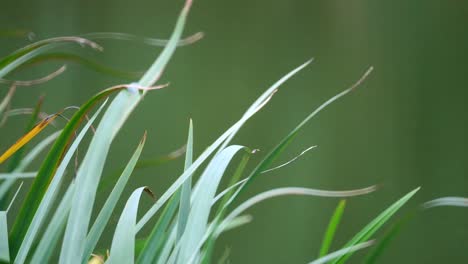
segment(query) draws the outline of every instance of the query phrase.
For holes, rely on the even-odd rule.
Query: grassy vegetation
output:
[[[49,136],[29,151],[24,151],[24,145],[63,112],[47,116],[41,115],[40,104],[28,112],[32,117],[23,137],[0,157],[0,162],[9,161],[8,172],[1,173],[0,198],[5,206],[0,213],[0,258],[3,262],[22,263],[102,263],[212,263],[215,242],[223,232],[248,223],[252,218],[244,212],[256,204],[270,198],[286,195],[303,195],[329,197],[349,197],[367,194],[375,190],[375,186],[354,190],[337,191],[319,190],[297,187],[278,188],[256,195],[234,207],[241,193],[262,173],[274,169],[272,165],[306,124],[324,108],[357,88],[371,72],[372,67],[354,85],[325,102],[312,112],[296,127],[277,144],[250,173],[245,170],[253,151],[246,146],[231,145],[231,141],[246,122],[266,105],[280,86],[311,62],[306,62],[284,76],[261,95],[250,107],[240,119],[229,128],[198,157],[193,156],[194,127],[190,121],[187,139],[184,171],[177,179],[154,203],[141,219],[137,219],[140,197],[146,193],[152,195],[150,190],[145,186],[135,189],[130,197],[122,197],[123,191],[137,165],[148,135],[144,134],[134,153],[121,173],[109,196],[98,198],[106,201],[95,219],[91,215],[96,200],[103,170],[113,140],[146,93],[164,86],[156,85],[171,57],[179,45],[186,45],[201,38],[199,34],[181,40],[191,1],[187,1],[180,15],[171,38],[167,41],[140,39],[152,45],[164,45],[163,51],[137,83],[118,85],[104,90],[92,97],[77,110],[63,129]],[[5,81],[4,77],[18,68],[40,60],[56,58],[78,61],[99,71],[110,74],[120,74],[115,71],[85,60],[76,55],[53,52],[56,47],[76,43],[100,50],[100,46],[88,38],[133,38],[133,36],[113,33],[75,37],[61,37],[40,41],[20,49],[0,60],[0,79],[11,86],[0,104],[0,117],[5,118],[15,111],[8,108],[16,86],[37,84],[48,80],[63,72],[64,67],[40,80],[24,82]],[[345,207],[343,201],[336,209],[325,235],[318,259],[310,263],[344,263],[356,250],[363,250],[376,244],[375,234],[420,188],[416,188],[391,205],[336,251],[330,252],[333,239]],[[119,220],[115,228],[108,255],[93,255],[99,251],[96,247],[112,215],[119,215]],[[15,188],[21,180],[33,180],[18,212],[10,212],[7,205],[15,200]],[[88,131],[96,126],[86,153],[75,175],[70,162]],[[424,205],[428,207],[440,205],[466,205],[466,199],[459,198],[437,200]],[[28,165],[52,144],[37,171],[27,171]],[[219,190],[222,177],[230,177],[230,183],[223,192]],[[139,232],[156,217],[150,233]],[[120,212],[115,210],[117,203],[126,199],[124,210]],[[7,214],[14,215],[15,222],[7,224]],[[235,167],[234,174],[227,173],[228,166]],[[368,258],[368,263],[375,262],[375,254]],[[242,156],[238,163],[233,162],[234,156]]]

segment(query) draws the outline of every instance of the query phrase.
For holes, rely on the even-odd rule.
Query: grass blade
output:
[[[82,262],[87,262],[87,258],[91,255],[108,222],[121,195],[135,167],[143,149],[146,139],[146,132],[141,141],[118,180],[96,219],[86,239],[86,243],[84,253],[84,261]]]
[[[80,45],[85,45],[97,50],[102,50],[102,47],[95,43],[91,41],[84,38],[76,37],[57,37],[36,42],[20,49],[1,59],[0,60],[0,78],[2,78],[26,62],[39,55],[54,48],[55,48],[67,43],[76,43]]]
[[[464,207],[468,207],[468,198],[462,197],[443,197],[441,198],[436,199],[423,203],[425,204],[422,204],[423,209],[427,209],[435,207],[446,206]]]
[[[418,187],[401,198],[389,207],[367,225],[347,243],[344,247],[348,247],[353,246],[359,243],[361,243],[367,240],[379,229],[407,202],[411,199],[411,198],[420,188]],[[352,253],[347,254],[342,256],[338,259],[333,262],[334,264],[343,263],[350,257]]]
[[[6,211],[0,211],[0,262],[4,262],[9,263],[10,261],[9,246],[8,237],[8,233],[7,216]]]
[[[7,93],[4,98],[0,104],[0,118],[4,119],[3,118],[3,114],[10,104],[11,101],[15,92],[16,88],[14,85],[10,87]]]
[[[0,180],[13,179],[20,179],[29,178],[33,178],[36,176],[37,172],[13,172],[11,173],[0,173]]]
[[[112,242],[109,259],[108,259],[107,263],[111,264],[116,263],[134,263],[135,259],[135,246],[136,224],[136,220],[139,202],[141,194],[148,188],[145,187],[140,187],[134,191],[128,200],[117,225]]]
[[[353,253],[356,251],[372,246],[374,243],[374,241],[367,241],[369,242],[365,242],[357,244],[356,245],[344,248],[329,254],[309,263],[310,264],[323,264],[328,263],[331,261],[344,255]]]
[[[384,251],[399,233],[402,227],[407,221],[402,221],[399,218],[400,222],[399,220],[395,225],[393,225],[390,229],[377,244],[369,253],[366,257],[364,263],[369,264],[377,263],[377,261]],[[407,220],[409,219],[405,219],[403,220]]]
[[[112,32],[95,32],[91,33],[85,34],[81,36],[90,39],[109,39],[140,42],[147,45],[156,46],[165,46],[169,44],[169,40],[151,38],[138,36],[126,33]],[[192,44],[203,38],[203,32],[198,32],[186,38],[181,39],[177,42],[177,46],[184,46]]]
[[[242,213],[249,208],[258,203],[271,198],[280,196],[289,195],[303,195],[323,197],[349,197],[363,195],[373,192],[376,189],[374,185],[366,188],[353,190],[343,191],[332,191],[312,189],[308,188],[292,187],[286,187],[274,189],[261,193],[249,199],[240,205],[229,214],[221,223],[217,229],[215,236],[219,235],[225,227],[226,223],[231,221]]]
[[[66,221],[68,216],[71,204],[71,200],[74,192],[75,184],[72,182],[69,186],[63,197],[62,197],[59,205],[48,225],[44,233],[41,238],[39,243],[35,250],[30,263],[39,264],[46,263],[50,263],[50,258],[55,250],[58,243],[59,239],[65,228]]]
[[[179,211],[178,218],[178,228],[177,239],[180,239],[185,229],[189,214],[190,210],[190,206],[192,179],[191,177],[188,177],[186,181],[183,183],[181,191]],[[187,142],[187,146],[185,162],[184,171],[192,165],[193,157],[193,125],[192,120],[190,120],[188,137]]]
[[[341,200],[335,210],[326,230],[325,234],[319,254],[319,258],[325,256],[328,252],[334,237],[334,235],[341,220],[346,204],[346,200]]]

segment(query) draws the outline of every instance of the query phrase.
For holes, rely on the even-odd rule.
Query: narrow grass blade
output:
[[[180,40],[184,29],[185,23],[193,0],[186,0],[185,5],[180,14],[176,24],[173,32],[167,44],[162,52],[153,64],[140,80],[139,84],[143,86],[151,86],[159,79],[163,72],[165,67],[177,48],[177,44]],[[142,93],[145,94],[145,92]]]
[[[214,157],[207,167],[194,188],[192,200],[192,205],[187,222],[187,226],[190,226],[191,228],[186,229],[180,240],[181,245],[179,254],[178,263],[186,263],[189,259],[204,235],[207,227],[209,214],[210,214],[212,202],[219,184],[224,173],[235,154],[246,147],[234,145],[228,147]]]
[[[102,234],[113,212],[118,201],[121,196],[126,185],[131,175],[140,156],[144,146],[146,139],[146,132],[143,137],[133,155],[129,161],[126,166],[101,210],[89,232],[86,239],[86,243],[84,253],[84,258],[83,263],[87,262],[88,258],[92,253]]]
[[[10,261],[9,247],[8,234],[7,215],[6,211],[0,211],[0,262],[4,262],[9,263]]]
[[[317,147],[318,146],[312,146],[301,152],[301,153],[290,160],[282,164],[266,170],[261,172],[262,173],[266,173],[279,169],[288,165],[295,161],[303,155],[307,153],[309,151]]]
[[[215,240],[225,231],[231,221],[232,221],[246,210],[256,204],[265,200],[275,197],[287,195],[301,195],[325,197],[348,197],[362,195],[375,191],[375,186],[365,188],[345,191],[330,191],[296,187],[288,187],[273,189],[259,194],[249,199],[240,205],[221,221],[220,215],[217,215],[208,228],[203,238],[199,244],[196,251],[193,252],[193,254],[188,263],[193,263],[196,258],[198,249],[207,241],[207,245],[213,245]],[[210,255],[206,256],[203,256],[203,263],[209,263],[209,259]],[[210,250],[206,253],[210,254]]]
[[[427,209],[435,207],[445,206],[464,207],[468,207],[468,198],[462,197],[444,197],[436,199],[424,203],[422,206],[423,209]]]
[[[180,199],[180,192],[177,192],[170,200],[162,212],[157,222],[153,228],[150,234],[146,240],[144,247],[140,253],[137,260],[137,264],[153,263],[159,254],[159,251],[162,246],[168,246],[169,241],[166,233],[172,231],[166,231],[175,213],[179,203]],[[177,225],[174,225],[174,228],[177,228]],[[176,230],[173,230],[175,235]],[[174,243],[175,241],[171,242]]]
[[[170,256],[171,250],[173,250],[174,245],[176,240],[176,238],[177,232],[176,234],[177,228],[175,223],[170,230],[169,235],[160,254],[156,263],[159,264],[167,264]]]
[[[141,194],[145,191],[146,187],[141,187],[134,191],[128,200],[117,225],[112,242],[109,260],[108,258],[107,263],[111,264],[116,263],[134,263],[135,259],[135,251],[136,220],[139,202]]]
[[[377,263],[377,261],[381,256],[385,250],[394,239],[399,233],[404,223],[408,222],[407,221],[403,221],[402,222],[400,218],[399,220],[396,224],[392,226],[388,232],[381,238],[377,244],[368,254],[365,258],[364,262],[362,263],[370,264]],[[409,219],[405,219],[403,220],[407,220]]]
[[[31,221],[17,254],[15,258],[15,263],[23,263],[25,262],[33,244],[52,206],[59,191],[65,171],[75,152],[88,130],[103,108],[105,104],[103,104],[87,123],[79,134],[66,154],[50,184],[38,208]]]
[[[33,178],[36,176],[37,172],[14,172],[10,173],[0,173],[0,180],[11,179],[18,179]]]
[[[367,240],[388,221],[403,205],[411,199],[411,198],[420,188],[418,187],[401,198],[389,207],[367,225],[348,242],[344,247],[348,247],[353,246],[359,243],[361,243]],[[350,257],[352,253],[347,254],[342,256],[333,262],[334,264],[343,263]]]
[[[340,222],[346,205],[346,200],[341,200],[335,210],[332,217],[331,218],[327,228],[325,234],[319,254],[319,257],[322,257],[326,255],[329,251],[329,249],[333,240],[335,233]]]
[[[0,118],[2,118],[5,111],[9,105],[12,99],[16,89],[16,86],[11,86],[8,91],[8,92],[3,99],[0,104]]]
[[[226,224],[249,208],[258,203],[271,198],[280,196],[289,195],[303,195],[323,197],[349,197],[363,195],[373,192],[376,189],[374,185],[366,188],[346,191],[332,191],[312,189],[308,188],[292,187],[287,187],[274,189],[264,192],[253,197],[249,199],[240,205],[229,214],[218,227],[216,233],[218,235],[222,232]]]
[[[181,191],[179,211],[178,218],[178,230],[177,239],[180,239],[184,231],[186,226],[191,205],[190,204],[192,184],[192,178],[190,177],[183,183]],[[187,148],[185,162],[184,171],[188,169],[192,165],[193,155],[193,125],[192,120],[190,120],[188,137],[187,142]]]
[[[20,49],[1,59],[0,60],[0,78],[4,78],[7,74],[14,70],[22,64],[39,55],[54,48],[59,47],[66,43],[77,43],[84,46],[85,45],[97,50],[103,50],[100,46],[94,42],[91,41],[84,38],[76,37],[57,37],[36,42]]]
[[[329,254],[309,263],[310,264],[324,264],[336,259],[344,255],[353,253],[359,250],[361,250],[369,247],[373,245],[375,241],[367,241],[369,242],[365,242],[357,244],[352,246],[346,247],[342,249]]]
[[[29,86],[41,84],[49,81],[53,79],[64,72],[66,70],[66,66],[64,65],[58,69],[51,73],[45,76],[38,79],[24,81],[22,80],[12,80],[0,79],[0,83],[7,84],[9,84],[17,86]]]
[[[65,228],[66,221],[68,216],[71,204],[71,200],[74,192],[75,184],[72,182],[63,196],[58,207],[48,225],[37,246],[33,255],[30,263],[34,264],[51,263],[50,259],[56,248],[58,244],[59,239]]]
[[[81,36],[86,38],[95,40],[98,39],[108,39],[129,41],[140,42],[147,45],[156,46],[165,46],[169,44],[169,40],[151,38],[138,36],[126,33],[114,32],[95,32],[82,35]],[[186,38],[181,39],[177,42],[177,46],[184,46],[192,44],[203,38],[203,32],[198,32]]]

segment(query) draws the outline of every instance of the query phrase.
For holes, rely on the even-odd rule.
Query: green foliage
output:
[[[155,165],[139,161],[146,137],[146,133],[118,179],[96,218],[91,217],[96,199],[103,193],[98,190],[105,165],[113,140],[144,96],[159,79],[176,49],[199,39],[201,33],[182,40],[183,29],[192,1],[187,0],[169,40],[165,41],[146,38],[140,39],[131,35],[116,33],[100,33],[86,36],[57,38],[40,41],[18,50],[0,60],[0,79],[23,65],[55,58],[79,61],[102,72],[121,75],[119,71],[100,66],[76,55],[48,52],[55,48],[70,42],[101,49],[99,45],[88,39],[111,38],[141,41],[151,45],[165,45],[164,49],[137,84],[115,86],[100,92],[83,104],[62,130],[47,137],[24,156],[18,154],[10,173],[0,174],[0,199],[4,198],[18,178],[32,177],[33,181],[28,193],[15,217],[9,236],[5,211],[0,211],[0,260],[18,263],[45,263],[57,261],[61,263],[88,263],[112,215],[120,215],[111,244],[103,250],[110,248],[107,263],[210,263],[217,238],[224,232],[249,223],[253,218],[244,212],[261,201],[284,195],[300,195],[326,197],[349,197],[367,194],[376,190],[374,186],[355,190],[331,191],[297,187],[276,188],[256,195],[245,201],[235,208],[231,208],[242,192],[261,174],[287,165],[291,162],[271,168],[276,160],[311,119],[333,102],[354,90],[370,74],[371,68],[352,86],[328,100],[313,111],[263,158],[244,179],[243,175],[253,153],[247,147],[229,144],[245,123],[268,103],[279,87],[309,64],[311,60],[295,68],[267,89],[248,109],[241,118],[229,128],[198,157],[193,156],[194,141],[192,120],[190,123],[186,149],[184,171],[144,214],[138,222],[137,216],[141,194],[148,188],[141,187],[133,191],[120,214],[115,209],[133,172],[139,165]],[[341,249],[327,255],[345,207],[344,201],[340,202],[331,219],[325,235],[318,259],[311,263],[325,263],[331,261],[342,263],[355,251],[366,248],[374,244],[370,237],[416,193],[417,188],[392,205],[369,224]],[[76,174],[66,179],[69,164],[89,129],[102,110],[104,112]],[[26,167],[53,141],[52,146],[37,172],[25,172]],[[0,116],[4,114],[13,96],[15,88],[11,88],[0,103]],[[87,122],[82,122],[95,106],[113,94],[118,93],[105,110],[107,99]],[[149,234],[139,234],[145,239],[137,239],[137,235],[153,218],[157,218]],[[223,177],[229,177],[229,185],[224,191],[218,192]],[[39,107],[35,108],[34,121],[39,114]],[[236,163],[234,157],[240,153],[240,161]],[[203,172],[198,174],[197,169],[206,166]],[[74,133],[85,123],[79,134]],[[229,174],[231,166],[235,173]],[[159,163],[165,160],[158,160],[152,163]]]
[[[325,256],[328,252],[332,242],[338,226],[341,220],[346,204],[346,200],[341,200],[335,210],[331,218],[325,233],[321,248],[320,250],[319,257],[321,257]]]

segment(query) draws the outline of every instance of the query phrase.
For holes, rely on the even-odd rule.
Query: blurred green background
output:
[[[314,63],[282,86],[269,105],[250,121],[237,138],[235,142],[262,150],[252,161],[257,161],[280,139],[318,105],[355,82],[370,65],[376,69],[360,89],[330,107],[311,122],[281,158],[286,161],[311,145],[320,146],[291,165],[258,178],[243,199],[264,190],[281,186],[303,186],[325,189],[349,189],[379,184],[379,191],[367,196],[350,199],[333,247],[338,248],[388,205],[415,187],[422,186],[422,190],[397,216],[418,212],[384,254],[381,263],[467,263],[468,211],[462,208],[438,208],[424,212],[418,211],[419,203],[442,196],[467,196],[468,143],[467,92],[468,70],[468,1],[423,0],[367,1],[314,0],[270,1],[266,0],[234,1],[195,0],[185,35],[203,31],[206,37],[195,45],[178,49],[160,83],[171,82],[170,88],[149,93],[115,141],[105,172],[110,175],[128,159],[144,131],[148,129],[149,137],[142,157],[149,158],[169,153],[185,143],[189,118],[194,120],[196,153],[201,153],[216,137],[237,120],[258,95],[291,69],[313,57]],[[169,36],[183,1],[156,0],[71,0],[67,1],[51,0],[3,0],[0,20],[2,30],[27,30],[35,33],[35,40],[58,36],[108,31],[130,33],[142,36],[165,38]],[[337,199],[286,197],[268,201],[248,211],[255,217],[252,223],[223,236],[217,246],[218,256],[229,247],[231,263],[304,263],[315,258],[329,218],[337,203]],[[69,105],[79,105],[96,92],[109,86],[131,81],[97,73],[80,65],[69,63],[67,71],[55,80],[39,86],[17,89],[12,107],[32,107],[41,94],[45,94],[45,111],[55,112]],[[128,71],[144,71],[162,49],[135,42],[99,40],[106,50],[102,53],[73,46],[69,49],[100,63]],[[127,197],[134,187],[148,185],[158,196],[181,173],[183,160],[178,160],[161,166],[137,171],[127,189]],[[9,119],[8,126],[1,128],[0,149],[4,149],[22,133],[27,117]],[[22,70],[9,77],[18,79],[35,78],[60,66],[61,62],[51,62]],[[26,37],[1,39],[1,54],[5,55],[30,42]],[[358,263],[362,255],[358,254],[351,262]],[[147,198],[141,212],[152,202]],[[3,85],[0,97],[7,91]]]

